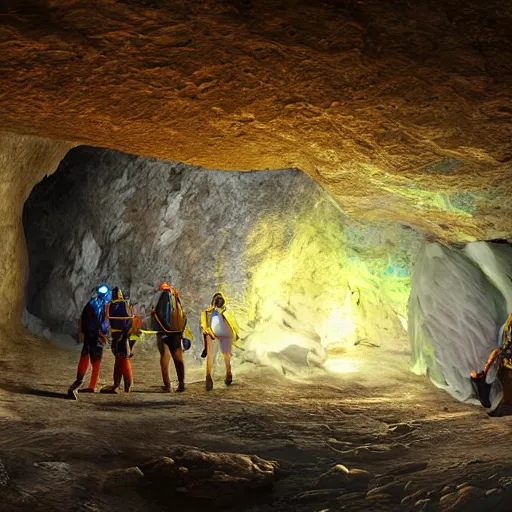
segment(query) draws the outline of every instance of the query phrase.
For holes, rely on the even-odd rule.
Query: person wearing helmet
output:
[[[82,384],[90,362],[92,369],[89,384],[86,388],[79,390],[82,392],[94,392],[97,384],[104,347],[107,342],[108,330],[108,323],[105,312],[106,306],[109,301],[111,296],[111,292],[108,286],[103,284],[97,287],[95,295],[89,301],[83,309],[79,323],[79,335],[81,340],[83,340],[83,347],[77,370],[77,374],[75,382],[68,388],[68,397],[77,399],[77,390]]]
[[[115,287],[112,292],[112,298],[106,308],[106,315],[109,322],[112,341],[110,346],[115,358],[113,378],[114,382],[112,386],[103,389],[102,392],[118,393],[123,378],[124,382],[124,391],[129,393],[132,389],[133,379],[130,359],[132,354],[129,339],[129,333],[132,327],[134,317],[132,307],[125,298],[120,288]]]
[[[169,284],[165,282],[161,284],[157,293],[152,300],[152,309],[151,313],[152,329],[157,332],[157,344],[160,354],[160,362],[163,384],[163,389],[166,393],[171,391],[171,384],[169,374],[169,365],[171,356],[172,356],[177,375],[178,383],[177,391],[182,393],[185,389],[185,370],[183,358],[182,339],[187,320],[182,308],[181,302],[177,290],[173,289]]]
[[[203,334],[204,348],[202,356],[207,358],[206,367],[206,390],[209,391],[213,389],[213,382],[212,375],[213,365],[217,351],[217,347],[219,347],[223,355],[226,371],[224,385],[229,386],[232,382],[231,357],[232,344],[238,337],[238,327],[234,318],[226,308],[227,302],[226,298],[223,293],[219,292],[214,295],[210,306],[201,313],[201,329]]]

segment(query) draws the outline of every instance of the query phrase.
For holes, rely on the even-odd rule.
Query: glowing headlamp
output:
[[[100,285],[97,290],[99,294],[105,295],[109,292],[109,288],[105,285]]]

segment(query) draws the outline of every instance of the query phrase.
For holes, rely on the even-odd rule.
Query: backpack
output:
[[[186,317],[183,311],[179,297],[174,293],[173,293],[166,290],[161,292],[160,296],[156,305],[152,312],[152,328],[156,331],[170,333],[182,333],[186,325]]]
[[[116,332],[128,332],[131,328],[133,319],[131,309],[129,305],[125,299],[115,299],[110,302],[108,308],[108,318],[112,331]]]

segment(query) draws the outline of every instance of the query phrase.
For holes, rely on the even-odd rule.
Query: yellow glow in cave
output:
[[[324,368],[329,372],[338,373],[354,373],[360,371],[355,363],[355,362],[348,359],[340,358],[328,358],[324,364]]]
[[[347,290],[344,303],[342,307],[333,306],[330,315],[324,320],[321,338],[323,347],[327,347],[334,344],[341,343],[345,345],[353,344],[356,339],[356,324],[354,320],[357,314],[352,305],[351,294],[350,290]]]
[[[259,361],[276,367],[275,355],[292,346],[292,351],[308,363],[304,368],[323,367],[326,371],[338,373],[352,373],[360,370],[348,354],[362,341],[368,341],[378,346],[385,342],[382,332],[391,337],[394,343],[399,338],[406,339],[403,321],[406,316],[410,277],[393,272],[393,255],[376,240],[375,246],[370,245],[365,257],[351,248],[344,219],[332,214],[333,206],[326,200],[303,212],[291,224],[285,214],[263,215],[247,239],[243,260],[251,275],[245,296],[239,298],[236,314],[241,326],[246,349],[256,354]],[[350,234],[361,238],[373,234],[361,231]]]

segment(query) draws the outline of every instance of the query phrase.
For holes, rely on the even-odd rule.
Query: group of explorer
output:
[[[151,302],[151,331],[145,331],[140,317],[118,287],[112,290],[106,285],[98,286],[94,295],[84,307],[79,322],[79,337],[83,344],[75,381],[68,390],[68,397],[78,399],[78,392],[95,392],[98,380],[103,351],[109,340],[115,359],[113,377],[113,385],[99,390],[106,393],[118,393],[123,379],[125,393],[133,390],[133,378],[131,364],[134,346],[144,333],[156,334],[164,392],[171,392],[171,383],[169,375],[169,365],[171,356],[176,370],[178,384],[176,391],[181,392],[185,391],[185,368],[183,358],[183,350],[188,350],[191,345],[191,336],[178,292],[165,282],[160,285]],[[219,348],[223,355],[226,370],[225,383],[228,387],[232,383],[231,358],[232,345],[238,338],[238,327],[233,317],[226,308],[226,297],[220,292],[214,295],[210,306],[201,313],[201,330],[203,338],[203,350],[201,357],[206,359],[206,391],[214,389],[212,375],[214,359]],[[80,389],[90,363],[92,368],[89,385]]]

